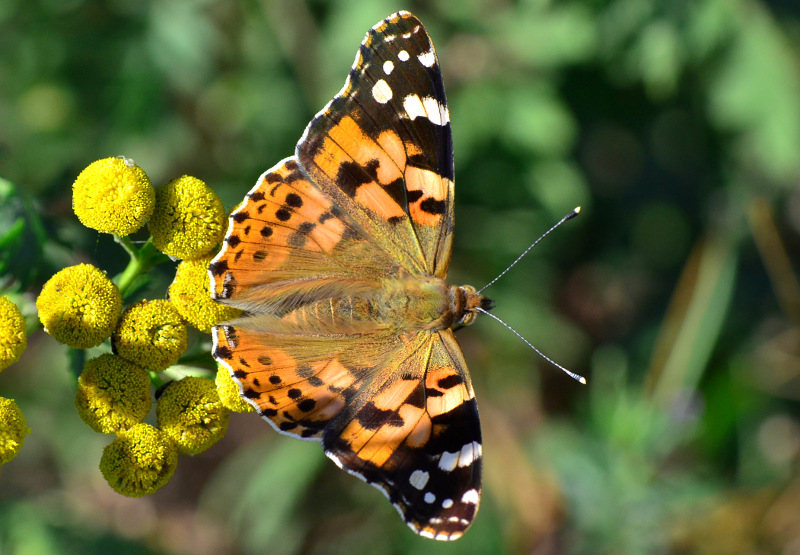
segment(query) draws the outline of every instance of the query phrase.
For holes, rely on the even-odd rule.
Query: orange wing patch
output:
[[[239,383],[242,394],[278,431],[305,439],[319,438],[326,424],[342,411],[353,391],[363,379],[349,370],[336,359],[304,361],[300,356],[293,356],[291,350],[269,346],[282,344],[278,336],[230,326],[221,326],[214,329],[215,356],[229,368],[234,379]]]
[[[419,384],[413,380],[400,380],[388,385],[381,391],[357,413],[356,418],[351,421],[340,434],[341,439],[347,443],[349,449],[356,453],[359,459],[379,467],[384,467],[409,436],[414,436],[414,443],[418,446],[423,444],[430,435],[431,423],[424,410],[408,402],[410,397]]]
[[[434,227],[439,226],[442,218],[447,212],[447,202],[453,193],[453,182],[440,176],[434,172],[416,167],[410,166],[406,168],[405,175],[409,201],[409,213],[415,225]]]
[[[383,220],[398,219],[404,217],[405,213],[397,198],[390,195],[386,188],[402,178],[401,168],[405,167],[405,156],[402,152],[402,160],[395,160],[401,156],[400,146],[402,142],[397,135],[390,131],[383,132],[377,143],[366,135],[352,117],[345,117],[330,129],[322,147],[314,158],[316,164],[330,179],[337,179],[341,173],[350,173],[350,187],[344,190],[361,208],[373,213]],[[391,154],[384,149],[384,145],[389,147]]]

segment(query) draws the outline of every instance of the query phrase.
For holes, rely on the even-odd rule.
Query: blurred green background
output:
[[[435,43],[446,83],[454,136],[457,183],[456,230],[451,282],[483,286],[545,229],[578,204],[583,214],[563,227],[486,293],[497,301],[495,312],[551,357],[590,380],[582,387],[539,358],[512,334],[486,317],[458,334],[475,383],[484,434],[484,496],[476,522],[463,539],[448,545],[415,537],[377,491],[334,468],[316,444],[280,437],[255,415],[234,415],[227,438],[201,456],[181,457],[175,478],[157,494],[143,499],[124,499],[106,486],[96,465],[109,438],[93,433],[77,417],[67,350],[39,330],[21,361],[0,374],[0,395],[16,399],[33,430],[16,460],[0,468],[0,552],[5,553],[415,553],[800,553],[800,187],[800,4],[792,0],[654,0],[331,2],[321,0],[199,1],[0,0],[0,174],[18,189],[3,192],[2,218],[21,217],[28,233],[25,244],[6,245],[4,287],[24,288],[28,310],[43,281],[62,266],[90,260],[114,275],[126,265],[123,251],[108,237],[81,227],[71,210],[71,182],[90,161],[121,153],[133,158],[158,185],[187,172],[214,186],[228,209],[238,203],[264,170],[291,153],[307,122],[340,89],[365,31],[396,9],[409,9],[424,22]],[[163,296],[175,266],[155,274],[148,296]]]

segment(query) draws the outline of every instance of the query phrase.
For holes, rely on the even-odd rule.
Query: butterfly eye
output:
[[[471,311],[467,311],[462,317],[457,324],[465,326],[473,323],[477,317],[478,313]]]

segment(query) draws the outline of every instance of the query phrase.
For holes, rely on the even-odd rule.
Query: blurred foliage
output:
[[[4,553],[378,553],[787,553],[800,551],[800,188],[800,7],[789,0],[517,0],[328,2],[324,0],[206,1],[0,0],[0,177],[0,232],[0,283],[29,317],[40,284],[62,266],[89,259],[118,272],[126,264],[108,238],[81,227],[71,210],[71,182],[90,161],[120,153],[132,157],[158,185],[182,174],[197,175],[218,191],[228,209],[235,205],[263,171],[290,153],[309,119],[340,89],[365,30],[396,9],[409,9],[423,21],[434,40],[445,77],[454,135],[458,196],[452,282],[485,284],[544,230],[578,203],[585,209],[489,291],[500,315],[554,359],[590,379],[585,388],[555,370],[489,318],[458,333],[474,378],[483,423],[485,476],[483,506],[470,533],[447,546],[414,537],[379,493],[337,470],[315,445],[280,437],[254,415],[234,415],[227,437],[211,451],[181,461],[171,484],[146,499],[123,499],[106,486],[96,465],[105,441],[84,427],[72,407],[74,384],[65,350],[39,331],[20,362],[0,374],[0,395],[16,398],[33,431],[17,459],[0,469],[0,550]],[[151,287],[164,292],[170,268]]]

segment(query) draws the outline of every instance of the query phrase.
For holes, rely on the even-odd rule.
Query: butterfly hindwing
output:
[[[453,220],[453,172],[452,139],[449,116],[439,64],[431,41],[420,21],[407,12],[398,12],[375,26],[363,41],[344,87],[329,104],[312,120],[297,147],[298,160],[313,181],[325,192],[385,251],[391,253],[411,273],[445,277],[449,265]]]
[[[330,420],[337,417],[370,380],[375,369],[362,361],[374,360],[379,363],[387,359],[396,347],[384,336],[377,334],[371,337],[341,334],[334,342],[331,337],[307,336],[288,326],[279,332],[266,330],[281,329],[278,322],[253,317],[215,328],[215,357],[229,368],[234,379],[239,385],[243,396],[279,432],[305,439],[320,439],[325,428]]]
[[[421,535],[438,539],[456,539],[469,527],[477,510],[480,498],[482,449],[477,406],[464,359],[451,330],[419,334],[412,342],[405,344],[387,361],[389,365],[380,375],[393,377],[356,395],[341,414],[326,429],[323,435],[323,447],[327,455],[345,470],[361,477],[384,493],[403,516],[408,525]]]

